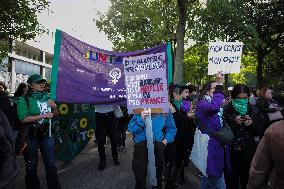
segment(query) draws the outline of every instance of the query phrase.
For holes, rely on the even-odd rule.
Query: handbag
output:
[[[223,126],[220,131],[213,131],[212,129],[212,135],[217,138],[222,145],[224,145],[228,144],[234,139],[234,135],[231,129],[224,119],[223,120]]]
[[[234,138],[234,135],[231,129],[227,123],[223,117],[223,128],[222,126],[221,130],[217,131],[212,130],[209,125],[207,126],[206,126],[200,122],[197,118],[196,121],[198,126],[201,130],[206,132],[207,133],[211,136],[215,137],[222,145],[226,145],[230,143]]]
[[[283,115],[282,115],[281,111],[276,111],[272,113],[268,113],[269,120],[271,121],[275,121],[283,119]],[[274,109],[278,107],[279,106],[275,103],[270,103],[269,108],[270,109]]]

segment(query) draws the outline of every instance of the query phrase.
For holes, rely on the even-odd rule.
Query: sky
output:
[[[93,19],[98,18],[97,14],[98,10],[105,13],[110,5],[110,0],[49,0],[50,4],[49,9],[42,12],[38,16],[39,23],[49,30],[49,35],[45,34],[36,37],[34,41],[28,41],[29,44],[48,52],[53,54],[54,38],[55,30],[59,29],[78,39],[96,47],[108,50],[112,50],[113,45],[107,38],[103,31],[100,33]]]

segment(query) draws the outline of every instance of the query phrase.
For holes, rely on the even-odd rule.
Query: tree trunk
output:
[[[184,45],[185,31],[187,16],[187,0],[177,0],[178,8],[179,20],[177,26],[177,30],[176,34],[177,40],[177,44],[175,60],[174,71],[174,83],[178,84],[182,84],[183,82],[183,76],[184,56]]]
[[[264,59],[264,55],[261,50],[257,50],[257,62],[258,60],[257,67],[257,87],[263,87],[263,67]]]

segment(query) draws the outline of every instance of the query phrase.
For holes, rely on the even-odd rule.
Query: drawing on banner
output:
[[[209,49],[208,58],[208,75],[212,75],[217,74],[218,70],[225,74],[230,73],[239,73],[240,71],[241,59],[243,44],[242,42],[210,42],[209,44],[208,51]]]
[[[123,58],[126,89],[127,102],[128,112],[132,114],[134,109],[139,108],[162,108],[164,112],[168,112],[168,103],[167,82],[167,78],[166,74],[167,68],[165,60],[165,53],[157,53],[155,54],[145,55],[127,58]]]
[[[115,85],[121,77],[121,70],[119,68],[115,68],[111,70],[109,74],[109,75],[112,79],[112,81]]]

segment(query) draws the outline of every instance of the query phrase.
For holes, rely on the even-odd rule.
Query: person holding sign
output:
[[[146,189],[147,166],[148,158],[147,144],[145,119],[149,114],[149,112],[143,110],[140,115],[138,114],[134,115],[130,121],[128,126],[128,130],[134,135],[134,148],[132,164],[132,169],[134,173],[135,177],[135,189]],[[157,186],[152,188],[162,189],[162,177],[164,165],[164,153],[165,147],[168,143],[172,143],[176,134],[176,128],[174,120],[172,115],[170,112],[166,114],[162,113],[153,114],[152,119],[152,125],[154,148],[155,160],[156,170]]]
[[[212,188],[217,189],[226,189],[224,178],[225,156],[225,148],[217,138],[210,134],[215,131],[220,131],[225,125],[222,118],[223,111],[221,107],[222,107],[224,101],[224,97],[223,88],[224,77],[222,73],[218,72],[216,76],[216,81],[211,81],[205,84],[202,89],[199,98],[196,109],[197,125],[198,129],[196,131],[195,135],[201,132],[203,136],[207,134],[208,142],[194,141],[191,157],[192,160],[195,160],[192,158],[196,156],[201,159],[206,158],[205,163],[206,163],[205,167],[201,170],[204,176],[201,179],[201,184],[199,188],[202,189]],[[204,152],[204,151],[208,153],[207,157],[199,157],[194,152]],[[198,165],[198,161],[194,163]],[[197,149],[197,146],[200,148],[201,149]],[[199,143],[202,144],[198,146]]]

